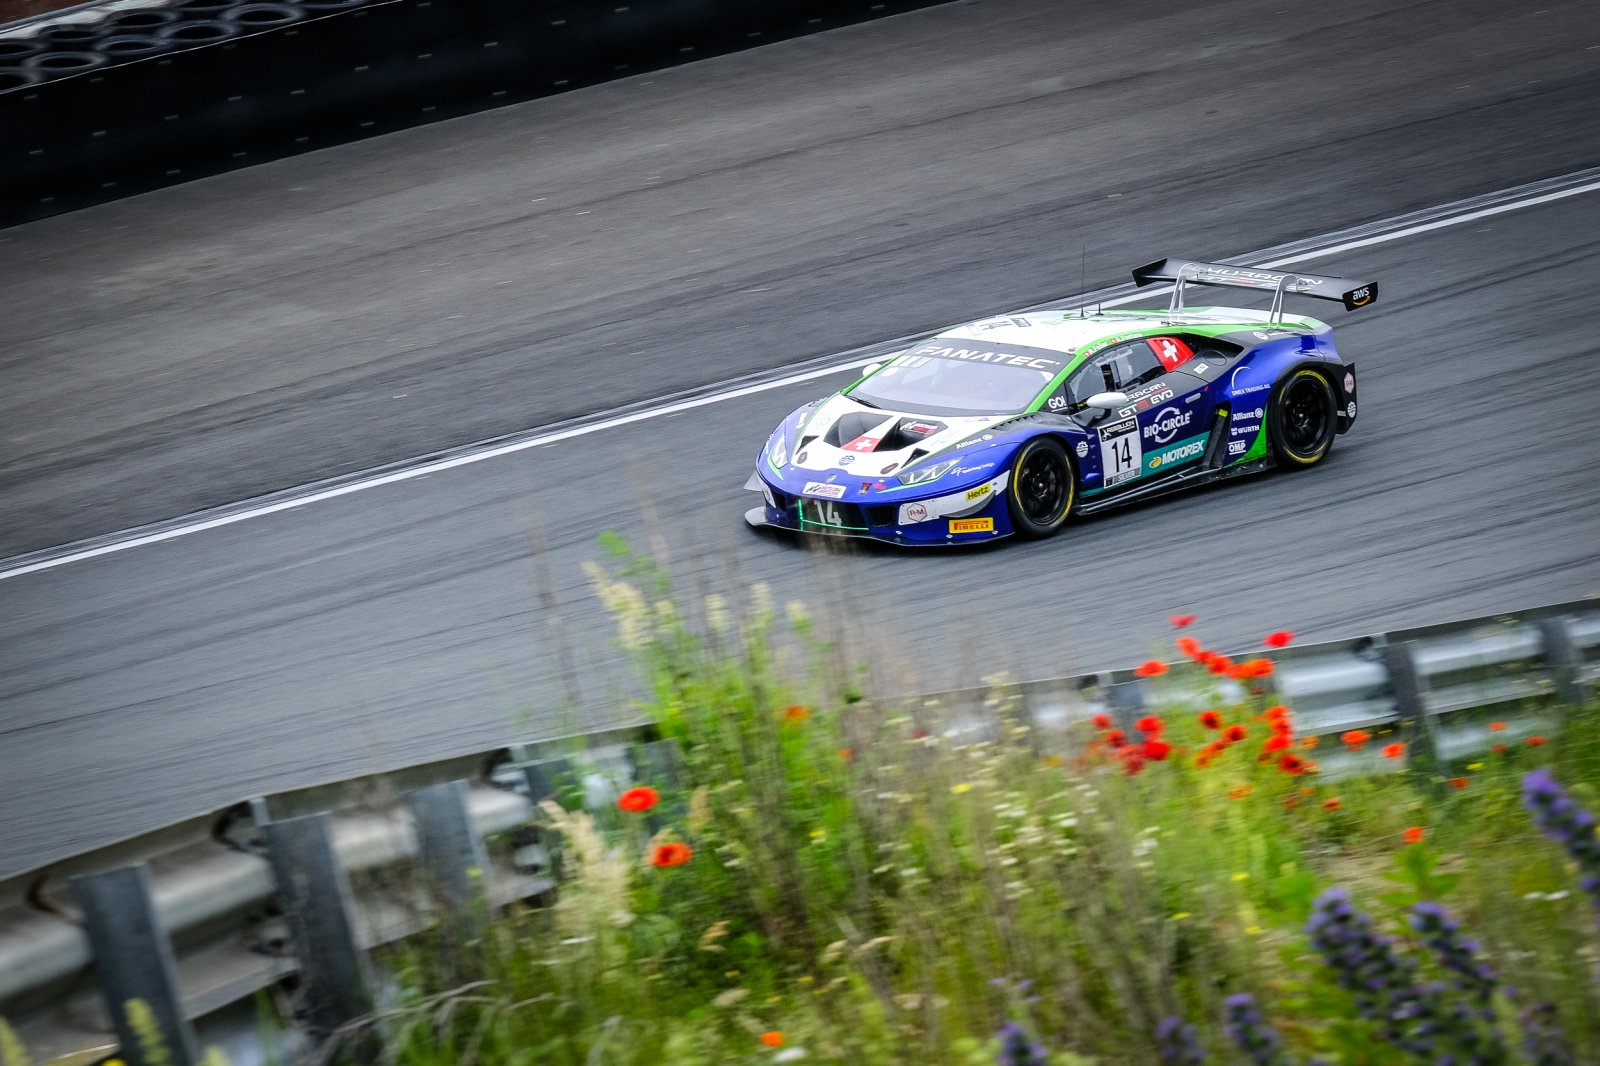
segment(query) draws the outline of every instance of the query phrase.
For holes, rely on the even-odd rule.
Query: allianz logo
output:
[[[1252,411],[1235,412],[1231,417],[1231,421],[1236,422],[1257,421],[1264,417],[1264,410],[1261,408],[1257,408]]]

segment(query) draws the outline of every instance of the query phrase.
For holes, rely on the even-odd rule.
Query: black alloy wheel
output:
[[[1075,497],[1075,484],[1070,462],[1065,449],[1059,441],[1051,437],[1040,437],[1029,441],[1021,449],[1014,463],[1008,494],[1008,503],[1013,525],[1019,536],[1041,538],[1053,534],[1065,521]]]
[[[1337,429],[1337,402],[1332,385],[1324,375],[1311,368],[1301,368],[1290,374],[1279,386],[1271,403],[1268,419],[1269,437],[1274,452],[1282,465],[1292,469],[1309,467],[1321,461],[1331,448]]]

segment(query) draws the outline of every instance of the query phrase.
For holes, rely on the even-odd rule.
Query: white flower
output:
[[[782,1063],[798,1061],[805,1058],[808,1054],[803,1047],[789,1047],[781,1050],[774,1055],[772,1061],[776,1063]]]

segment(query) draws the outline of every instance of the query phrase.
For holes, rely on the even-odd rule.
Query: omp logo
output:
[[[1149,469],[1153,470],[1199,456],[1204,448],[1204,438],[1198,438],[1181,445],[1153,455],[1147,461]]]
[[[969,490],[965,494],[965,498],[969,501],[978,499],[989,494],[991,490],[992,484],[986,483]]]
[[[1175,406],[1162,409],[1155,417],[1155,420],[1144,427],[1143,437],[1159,444],[1165,444],[1171,441],[1179,430],[1186,427],[1192,420],[1193,412],[1188,410],[1180,412]]]
[[[1227,447],[1227,451],[1229,455],[1241,455],[1245,453],[1249,443],[1245,441],[1230,441]]]

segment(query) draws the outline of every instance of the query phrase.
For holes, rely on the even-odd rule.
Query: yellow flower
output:
[[[1467,764],[1465,768],[1469,771],[1477,771],[1483,769],[1484,764],[1478,761],[1477,763]]]
[[[1171,915],[1171,920],[1178,921],[1190,918],[1191,916],[1190,912],[1179,912]]]
[[[1245,928],[1245,934],[1252,936],[1260,936],[1263,930],[1260,926],[1252,925]]]
[[[951,787],[951,793],[958,795],[965,794],[971,790],[972,784],[963,782],[956,784]]]
[[[1235,882],[1242,882],[1249,879],[1249,873],[1240,871],[1231,875],[1231,880]]]

